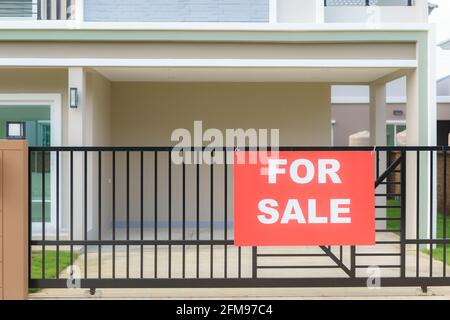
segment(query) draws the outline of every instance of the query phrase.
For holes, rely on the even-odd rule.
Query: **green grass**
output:
[[[442,213],[437,213],[436,238],[440,239],[444,237],[444,217]],[[439,261],[443,261],[444,253],[444,247],[442,244],[438,244],[433,250],[433,258]],[[387,216],[390,218],[396,218],[400,217],[400,208],[387,208]],[[399,230],[401,225],[399,220],[392,220],[387,222],[387,230]],[[446,235],[448,239],[450,235],[450,216],[447,216],[446,227]],[[387,200],[387,205],[392,206],[396,205],[396,206],[400,205],[400,201],[392,199]],[[447,245],[446,252],[447,257],[446,261],[450,266],[450,245]],[[429,250],[425,249],[421,251],[429,255]],[[394,233],[399,234],[398,231]]]
[[[45,250],[45,279],[56,279],[56,251],[50,250]],[[31,275],[32,279],[38,279],[43,278],[42,271],[42,251],[32,251]],[[59,251],[59,272],[63,271],[70,263],[70,251]],[[29,292],[32,293],[38,292],[41,289],[31,288],[30,287]],[[77,259],[79,255],[78,253],[73,253],[73,262]]]

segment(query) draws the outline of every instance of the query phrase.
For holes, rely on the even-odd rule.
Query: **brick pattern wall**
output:
[[[447,190],[446,207],[446,211],[447,215],[450,215],[450,155],[447,153],[446,175],[446,179],[444,180],[443,174],[444,158],[443,153],[439,153],[437,160],[438,169],[437,174],[438,175],[437,180],[437,202],[438,212],[443,213],[444,205],[444,195],[443,190],[444,182],[445,180],[447,184]]]
[[[446,176],[445,180],[443,175],[444,157],[442,152],[438,152],[437,155],[437,209],[439,213],[443,213],[444,205],[444,189],[443,191],[444,182],[446,180],[447,186],[446,209],[447,215],[450,215],[450,154],[447,155],[447,169]],[[400,185],[388,185],[388,193],[400,193],[401,189]],[[393,173],[388,177],[388,181],[400,181],[400,173]],[[393,162],[400,156],[400,152],[391,152],[389,164]],[[398,169],[402,168],[399,165]]]
[[[130,21],[143,22],[268,22],[269,16],[269,0],[125,0],[84,0],[84,13],[86,21]]]

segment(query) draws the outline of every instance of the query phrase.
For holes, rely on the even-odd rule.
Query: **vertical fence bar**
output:
[[[154,216],[155,214],[154,223],[154,235],[155,241],[158,240],[158,169],[157,171],[158,163],[158,153],[156,150],[154,153]],[[154,279],[158,278],[158,247],[156,243],[155,242],[154,251]]]
[[[171,154],[169,150],[168,155],[168,208],[168,236],[169,240],[168,255],[168,277],[171,278],[172,272],[172,245],[169,243],[172,239],[172,167]]]
[[[376,150],[376,178],[378,179],[380,175],[380,151],[378,150]]]
[[[210,240],[213,241],[214,237],[214,164],[213,156],[214,158],[214,149],[211,153],[210,175]],[[214,279],[214,247],[212,243],[210,246],[210,277]]]
[[[351,277],[354,278],[356,277],[356,247],[354,246],[350,246],[350,265]]]
[[[420,240],[420,152],[419,150],[415,152],[417,153],[416,157],[416,210],[416,236],[417,240]],[[420,277],[420,245],[418,242],[416,245],[416,277]]]
[[[434,184],[433,178],[434,154],[432,149],[430,152],[430,220],[429,218],[430,224],[429,228],[430,236],[430,245],[429,249],[430,253],[429,255],[430,259],[430,270],[429,274],[431,278],[433,275],[433,253],[434,245],[432,241],[433,241],[433,225],[434,221],[433,216],[433,182]]]
[[[400,242],[401,240],[401,250],[400,275],[403,279],[406,275],[406,217],[406,160],[406,151],[402,151],[401,156],[402,160],[401,161],[401,237]]]
[[[100,242],[102,239],[102,153],[100,150],[98,153],[98,238]],[[98,247],[98,278],[101,279],[102,277],[102,265],[101,267],[102,259],[102,247],[100,244]]]
[[[56,151],[56,193],[55,197],[56,203],[56,241],[59,242],[60,238],[60,220],[59,195],[60,197],[59,191],[60,185],[59,181],[60,177],[60,168],[59,161],[60,163],[59,151]],[[60,267],[60,263],[59,259],[60,259],[59,245],[57,245],[56,248],[56,279],[59,279]]]
[[[73,204],[74,206],[73,199],[73,190],[74,186],[73,179],[73,151],[70,151],[70,240],[73,241],[73,221],[74,215]],[[70,248],[70,265],[73,265],[73,246],[71,243]]]
[[[242,275],[241,268],[241,263],[242,255],[241,248],[239,245],[238,250],[238,278],[241,278],[241,273]]]
[[[200,203],[199,195],[200,191],[200,168],[199,164],[200,154],[200,150],[197,158],[196,171],[196,239],[199,240],[200,238]],[[200,267],[199,250],[199,244],[197,244],[196,247],[196,277],[199,278]]]
[[[443,178],[442,176],[443,182],[443,277],[446,277],[447,253],[446,254],[447,245],[447,217],[446,219],[447,211],[447,151],[445,147],[443,149]]]
[[[43,0],[38,0],[37,3],[37,20],[41,20],[42,18],[41,8],[42,4],[41,1]]]
[[[130,239],[130,154],[128,150],[126,153],[126,240],[129,241]],[[126,278],[129,279],[130,266],[129,249],[129,244],[127,241],[126,250]]]
[[[228,185],[228,180],[227,159],[227,152],[225,147],[224,149],[224,154],[223,152],[224,158],[224,240],[227,241],[228,239]],[[228,261],[227,256],[228,256],[227,252],[228,246],[226,243],[224,246],[224,277],[227,278],[227,267]]]
[[[71,19],[72,7],[72,0],[67,0],[66,3],[66,18],[67,20]],[[77,0],[80,1],[82,0]]]
[[[184,242],[186,239],[186,180],[185,165],[186,153],[184,150],[183,154],[182,173],[182,228],[182,238]],[[183,241],[182,252],[182,278],[185,278],[186,260],[186,259],[185,245]]]
[[[143,201],[144,193],[144,154],[142,150],[140,153],[140,238],[142,242],[144,239],[144,199]],[[143,278],[144,264],[144,248],[142,244],[141,243],[140,252],[140,277]]]
[[[56,0],[56,20],[61,20],[61,0]]]
[[[112,238],[114,242],[116,239],[116,203],[115,199],[116,191],[116,179],[115,175],[116,169],[115,171],[116,165],[116,153],[114,150],[112,153]],[[116,247],[115,243],[113,243],[112,250],[112,278],[115,279],[116,272],[115,265],[115,252]]]
[[[87,200],[87,186],[88,188],[87,179],[87,167],[88,163],[87,156],[87,151],[83,151],[84,159],[84,176],[83,174],[84,182],[84,188],[83,186],[84,192],[83,191],[84,199],[84,240],[87,241],[88,239],[87,223],[88,219]],[[87,276],[87,268],[88,248],[86,243],[85,242],[84,249],[84,277],[86,280]]]
[[[41,221],[42,227],[42,240],[45,241],[46,239],[46,232],[45,225],[46,221],[45,216],[45,204],[46,206],[45,197],[46,194],[45,189],[45,151],[42,151],[41,154],[41,189],[42,187],[41,196],[42,201],[41,206],[41,211],[42,209],[41,215],[42,223]],[[46,251],[45,244],[43,244],[42,247],[42,278],[45,279],[46,277],[45,272],[45,268],[46,262],[45,255]]]
[[[51,4],[51,0],[47,0],[46,3],[46,20],[50,20],[52,19],[51,12],[51,8],[52,8]]]
[[[258,269],[257,262],[257,247],[252,247],[252,278],[255,279],[257,278],[257,267]]]

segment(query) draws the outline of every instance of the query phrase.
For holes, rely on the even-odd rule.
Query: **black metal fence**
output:
[[[0,18],[30,18],[38,20],[71,20],[75,18],[75,7],[76,1],[82,1],[80,0],[7,0],[5,1],[0,1]]]
[[[268,247],[235,247],[233,239],[233,167],[226,160],[221,164],[175,164],[171,159],[172,147],[31,147],[30,156],[51,154],[42,158],[41,170],[30,167],[29,180],[30,234],[30,288],[68,287],[68,279],[80,279],[78,285],[85,288],[126,287],[269,287],[366,286],[372,276],[381,279],[380,286],[426,286],[450,285],[447,269],[447,205],[436,215],[436,203],[425,199],[433,199],[437,192],[436,177],[441,175],[440,192],[447,204],[447,147],[282,147],[279,151],[371,151],[375,153],[376,182],[376,246]],[[182,154],[191,156],[212,150],[191,148]],[[234,153],[232,148],[215,148],[215,152]],[[436,169],[438,161],[443,161],[438,173]]]

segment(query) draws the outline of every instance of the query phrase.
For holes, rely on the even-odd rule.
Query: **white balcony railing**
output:
[[[324,0],[324,6],[413,6],[414,4],[414,0]]]
[[[5,20],[74,20],[75,18],[76,6],[77,2],[82,0],[0,0],[0,19]]]

